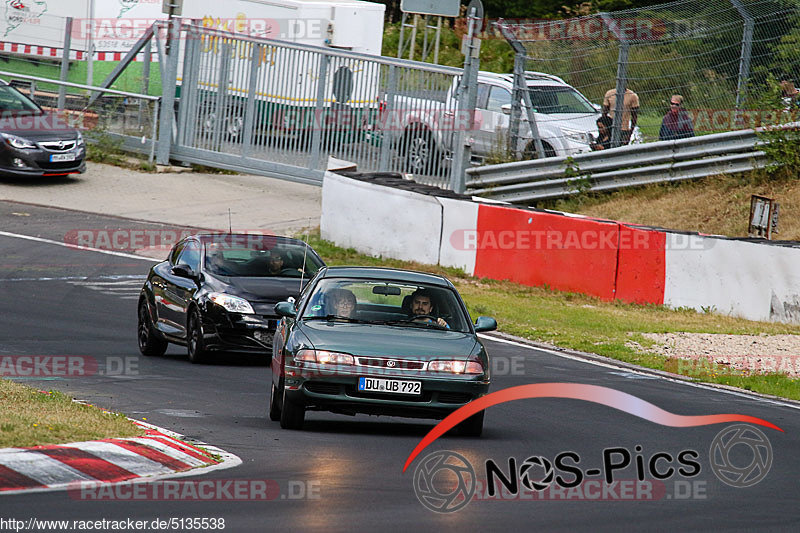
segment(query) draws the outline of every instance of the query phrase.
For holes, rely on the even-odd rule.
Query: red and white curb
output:
[[[215,470],[235,467],[243,462],[235,455],[210,445],[198,442],[193,444],[180,440],[182,436],[168,430],[139,421],[133,421],[145,429],[145,436],[130,438],[115,438],[58,445],[0,449],[0,495],[26,492],[64,490],[74,488],[80,484],[105,483],[116,483],[137,480],[153,480],[202,474]]]

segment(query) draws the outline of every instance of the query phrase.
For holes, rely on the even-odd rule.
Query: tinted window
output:
[[[274,277],[311,278],[324,265],[304,243],[278,239],[273,236],[252,235],[252,236],[225,235],[218,238],[210,237],[204,239],[204,265],[206,270],[214,275],[244,277]]]
[[[511,93],[507,89],[495,86],[491,88],[489,95],[488,103],[486,109],[490,111],[498,112],[498,113],[502,112],[502,106],[508,104],[512,104],[512,98]]]
[[[185,242],[178,242],[173,248],[169,256],[169,260],[170,264],[175,265],[177,264],[177,261],[181,251],[182,251],[185,244]]]
[[[478,88],[477,100],[476,107],[486,109],[489,92],[491,86],[486,84],[479,84]]]
[[[414,312],[412,308],[415,299],[422,299],[430,305],[428,314],[437,318],[442,317],[447,323],[451,331],[469,332],[469,319],[465,315],[457,295],[452,289],[433,286],[348,278],[328,278],[320,280],[314,289],[301,315],[309,319],[326,317],[330,315],[343,316],[368,322],[383,323],[399,327],[410,327],[425,328],[436,327],[429,321],[415,321],[413,317],[423,313]],[[356,302],[354,308],[348,305],[339,307],[339,300],[348,300]]]
[[[177,260],[177,264],[186,264],[195,272],[199,272],[200,266],[200,244],[196,241],[192,240],[186,242]]]
[[[597,113],[593,106],[579,93],[571,87],[529,86],[529,93],[533,107],[539,113],[546,114],[569,113]]]
[[[17,114],[21,113],[32,114],[40,114],[42,111],[36,104],[13,87],[0,85],[0,113],[8,113]]]

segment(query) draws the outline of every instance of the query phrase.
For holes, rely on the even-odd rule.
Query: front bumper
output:
[[[212,350],[227,351],[236,351],[272,354],[272,341],[279,319],[272,316],[231,313],[217,309],[205,314],[203,324],[204,340],[206,347]]]
[[[341,366],[331,367],[314,364],[305,364],[301,366],[287,366],[284,378],[287,397],[293,402],[300,404],[311,410],[322,410],[345,414],[359,413],[416,418],[443,418],[464,405],[488,392],[490,381],[483,376],[453,375],[425,372],[408,372],[370,371],[363,368]],[[421,394],[414,396],[396,394],[358,391],[358,382],[361,377],[421,381]]]
[[[0,174],[15,177],[31,177],[54,176],[82,173],[86,171],[85,159],[86,155],[85,146],[80,146],[76,148],[62,152],[49,151],[42,148],[30,149],[19,149],[13,148],[3,143],[0,153]],[[51,161],[51,157],[62,158],[66,156],[75,158],[71,161]]]

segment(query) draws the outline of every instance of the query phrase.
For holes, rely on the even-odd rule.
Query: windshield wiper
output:
[[[416,320],[415,318],[408,318],[410,319],[394,320],[390,320],[381,322],[381,324],[388,325],[409,325],[413,327],[419,327],[439,329],[448,329],[435,322],[428,322]]]
[[[353,323],[372,323],[372,322],[355,318],[337,315],[333,314],[322,316],[310,316],[302,317],[303,320],[324,320],[328,321],[339,320],[345,321]]]

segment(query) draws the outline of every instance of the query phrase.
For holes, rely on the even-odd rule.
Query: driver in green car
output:
[[[449,328],[447,322],[441,317],[434,317],[434,305],[432,297],[429,291],[425,289],[417,289],[412,295],[410,305],[411,317],[420,317],[420,320],[424,320],[435,323],[442,327]]]

